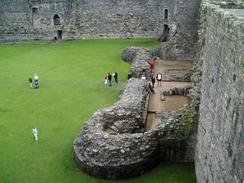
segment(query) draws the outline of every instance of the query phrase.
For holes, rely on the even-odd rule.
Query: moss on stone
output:
[[[183,115],[183,125],[185,134],[188,135],[191,133],[192,129],[192,124],[191,113],[189,112],[185,112]]]

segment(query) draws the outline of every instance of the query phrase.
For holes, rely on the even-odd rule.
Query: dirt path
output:
[[[157,60],[154,71],[155,74],[161,72],[163,75],[163,80],[167,80],[163,82],[162,81],[161,86],[158,86],[157,81],[155,84],[155,94],[150,94],[148,113],[146,124],[146,131],[152,130],[160,121],[160,118],[157,118],[156,113],[161,112],[166,112],[173,111],[177,110],[181,108],[187,103],[188,99],[187,97],[174,95],[175,96],[167,96],[165,97],[166,101],[161,101],[160,96],[160,91],[164,89],[168,89],[178,87],[182,88],[183,87],[191,87],[191,83],[189,82],[168,82],[168,74],[172,74],[172,73],[178,76],[185,75],[183,74],[192,68],[192,62],[190,61],[160,61],[162,60],[158,61]]]

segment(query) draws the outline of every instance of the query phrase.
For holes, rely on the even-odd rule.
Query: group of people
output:
[[[39,77],[36,73],[33,78],[34,78],[34,88],[36,88],[36,90],[39,86]],[[33,83],[32,79],[31,75],[30,77],[29,75],[29,85],[31,89],[33,86],[32,81]]]
[[[111,73],[105,74],[104,79],[104,84],[107,85],[112,86],[112,77],[113,77],[116,84],[118,84],[118,73],[116,72],[115,71],[112,75]]]
[[[153,88],[154,88],[156,79],[157,81],[157,86],[161,86],[162,78],[162,73],[157,73],[156,75],[152,75],[151,80]]]

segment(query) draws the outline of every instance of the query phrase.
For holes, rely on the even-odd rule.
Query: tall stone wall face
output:
[[[13,0],[1,0],[0,13],[0,18],[1,22],[0,27],[0,41],[9,40],[42,39],[51,39],[55,36],[57,36],[57,31],[62,31],[62,37],[65,39],[81,38],[118,37],[128,38],[135,37],[158,37],[163,32],[164,24],[169,24],[173,27],[174,22],[172,17],[174,17],[176,2],[176,0],[137,0],[131,1],[123,0],[119,1],[109,0],[37,0],[23,0],[19,1]],[[60,25],[54,25],[54,16],[57,15],[60,17]],[[165,9],[168,9],[168,20],[165,19]]]
[[[244,180],[244,130],[243,126],[244,104],[244,66],[243,57],[244,52],[243,48],[244,42],[244,20],[239,17],[243,16],[243,9],[223,9],[218,6],[205,2],[202,6],[202,18],[204,22],[203,32],[200,36],[202,40],[202,51],[201,56],[202,64],[202,82],[200,110],[200,115],[197,138],[196,155],[195,163],[197,179],[198,183],[242,183]]]
[[[198,39],[197,34],[197,33],[199,26],[199,9],[201,1],[202,0],[178,0],[176,5],[175,22],[175,28],[169,33],[171,34],[170,38],[167,42],[163,42],[161,45],[159,56],[164,59],[175,60],[192,60],[194,57],[196,53],[196,45]]]

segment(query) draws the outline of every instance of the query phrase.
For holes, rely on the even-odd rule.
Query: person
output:
[[[128,79],[129,81],[132,77],[131,73],[129,71],[128,75]]]
[[[152,86],[154,89],[155,82],[155,78],[153,74],[151,78]]]
[[[35,141],[38,141],[38,132],[37,128],[33,128],[32,131],[32,133],[34,137]]]
[[[154,95],[155,93],[155,92],[152,85],[151,84],[150,82],[148,86],[148,87],[151,93],[152,92]]]
[[[109,86],[112,86],[112,76],[109,72],[108,75]]]
[[[116,84],[118,84],[118,74],[119,73],[115,72],[113,74],[115,81]]]
[[[155,65],[155,61],[153,57],[149,62],[150,68],[152,70],[153,70]]]
[[[143,74],[141,78],[141,79],[146,80],[146,78],[144,74]]]
[[[162,76],[161,72],[160,74],[159,72],[157,75],[158,87],[160,85],[161,87]]]
[[[37,88],[39,87],[39,77],[36,73],[34,76],[34,87]]]
[[[31,89],[32,87],[32,79],[30,75],[29,77],[29,85]]]
[[[104,80],[104,84],[107,85],[108,81],[108,74],[105,74]]]

